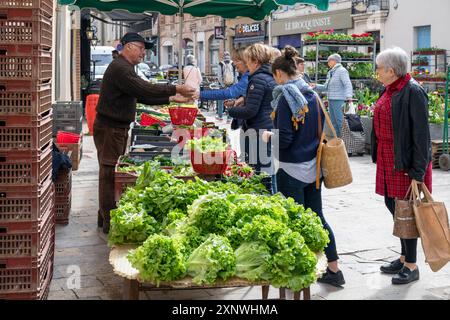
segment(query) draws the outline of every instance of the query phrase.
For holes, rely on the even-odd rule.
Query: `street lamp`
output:
[[[96,31],[97,31],[95,26],[91,26],[86,29],[86,36],[89,41],[91,41],[95,39],[96,35]]]

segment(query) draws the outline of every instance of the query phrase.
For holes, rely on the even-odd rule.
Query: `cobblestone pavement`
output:
[[[336,288],[321,284],[314,284],[311,288],[312,299],[320,300],[351,299],[401,299],[450,299],[450,264],[435,274],[426,264],[419,240],[418,262],[421,279],[414,283],[403,286],[392,286],[390,276],[380,274],[378,266],[399,256],[399,240],[392,236],[392,217],[385,207],[383,198],[374,193],[375,167],[368,156],[350,158],[354,181],[350,186],[333,190],[323,189],[324,213],[335,234],[340,260],[340,265],[346,280],[345,288]],[[106,238],[96,226],[97,216],[97,201],[98,169],[95,147],[91,136],[85,136],[83,140],[83,157],[79,170],[73,173],[72,209],[69,226],[57,226],[56,233],[55,269],[49,299],[122,299],[122,279],[114,274],[108,261],[109,249],[106,243]],[[141,292],[140,299],[259,299],[261,295],[261,287],[198,290],[174,290]],[[450,173],[433,169],[433,193],[435,198],[446,202],[450,208]],[[271,288],[268,298],[278,298],[278,289]],[[292,294],[288,292],[287,298],[291,298]]]

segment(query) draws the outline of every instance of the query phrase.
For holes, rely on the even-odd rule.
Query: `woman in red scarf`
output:
[[[377,164],[376,179],[376,193],[385,197],[385,203],[390,212],[394,215],[396,198],[403,199],[412,181],[415,180],[419,183],[425,183],[430,191],[432,174],[431,157],[431,145],[428,118],[428,99],[425,90],[407,73],[408,63],[408,55],[399,47],[382,51],[376,58],[378,80],[383,83],[385,89],[380,98],[376,103],[372,136],[372,159]],[[401,239],[401,254],[400,258],[380,267],[383,273],[394,274],[392,284],[405,284],[419,279],[419,272],[416,262],[417,239]]]

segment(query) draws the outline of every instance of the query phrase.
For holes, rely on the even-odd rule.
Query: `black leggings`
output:
[[[401,245],[401,255],[406,257],[405,258],[405,262],[410,263],[416,263],[417,257],[417,239],[400,239]],[[391,198],[386,195],[385,196],[385,202],[386,206],[393,216],[394,218],[395,206],[395,199]]]

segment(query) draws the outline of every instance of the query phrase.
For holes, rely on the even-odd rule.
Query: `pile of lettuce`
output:
[[[129,253],[128,258],[134,268],[138,270],[142,279],[158,284],[162,281],[171,281],[191,277],[194,283],[212,285],[217,281],[236,277],[254,281],[267,281],[276,287],[284,287],[297,291],[309,286],[316,280],[317,253],[323,252],[329,241],[328,234],[323,228],[319,217],[310,210],[306,210],[292,199],[287,199],[279,194],[272,196],[248,190],[240,190],[241,186],[227,182],[207,182],[200,180],[185,182],[174,178],[165,172],[151,171],[151,177],[142,178],[141,184],[135,188],[130,188],[124,195],[118,208],[112,212],[110,244],[132,243],[143,244]]]

